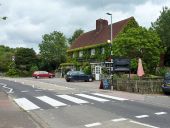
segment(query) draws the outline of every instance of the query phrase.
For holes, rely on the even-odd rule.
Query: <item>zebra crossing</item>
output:
[[[62,102],[64,101],[68,101],[71,102],[75,104],[87,104],[92,102],[93,101],[100,102],[102,103],[112,101],[110,100],[122,101],[129,100],[127,99],[113,96],[97,93],[91,93],[87,94],[81,93],[83,94],[77,94],[71,95],[67,94],[59,95],[55,95],[52,97],[44,95],[40,96],[33,96],[36,100],[32,100],[31,98],[21,97],[23,98],[17,98],[13,100],[16,102],[17,106],[18,105],[23,109],[27,111],[35,110],[40,109],[41,109],[40,105],[38,105],[38,103],[45,104],[43,103],[47,104],[52,107],[56,108],[61,107],[70,106],[70,104],[66,103]],[[59,101],[58,98],[63,99],[63,100],[62,101]],[[40,100],[37,102],[35,101],[38,100]]]

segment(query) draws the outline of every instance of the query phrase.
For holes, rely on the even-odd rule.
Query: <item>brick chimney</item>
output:
[[[96,21],[96,30],[97,32],[101,31],[104,27],[108,26],[108,21],[103,19],[99,19],[97,20]]]

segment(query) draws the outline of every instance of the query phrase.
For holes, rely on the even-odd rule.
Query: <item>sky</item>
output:
[[[67,38],[71,37],[75,30],[82,28],[86,32],[95,29],[96,24],[96,20],[100,18],[108,20],[110,25],[110,16],[106,15],[107,12],[112,13],[113,23],[124,19],[133,16],[140,25],[147,28],[151,27],[151,22],[155,22],[158,17],[160,16],[160,12],[164,6],[170,7],[170,0],[0,0],[0,17],[7,16],[7,20],[0,20],[0,45],[4,45],[13,48],[19,47],[32,48],[38,53],[39,51],[39,45],[42,41],[42,36],[45,34],[49,34],[54,31],[58,31],[63,33]]]

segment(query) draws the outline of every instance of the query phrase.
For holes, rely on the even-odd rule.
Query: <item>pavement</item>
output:
[[[33,121],[31,117],[30,118],[29,114],[19,108],[2,89],[1,87],[0,90],[0,128],[41,128],[37,123]]]

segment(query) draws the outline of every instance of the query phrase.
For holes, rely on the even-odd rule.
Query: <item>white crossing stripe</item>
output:
[[[51,98],[47,96],[41,96],[39,97],[35,97],[37,98],[44,102],[49,104],[50,105],[54,107],[64,106],[68,105],[61,102]]]
[[[163,115],[168,113],[166,112],[158,112],[154,114],[158,115]]]
[[[144,126],[151,128],[160,128],[158,127],[157,127],[150,125],[142,123],[135,121],[131,121],[129,122],[133,123]]]
[[[150,116],[148,115],[138,115],[140,116],[135,116],[135,117],[140,119],[141,118],[145,118]]]
[[[27,99],[25,98],[17,98],[19,99],[14,99],[14,100],[19,106],[25,110],[30,110],[39,109],[40,107],[36,105]]]
[[[94,123],[85,125],[85,127],[92,127],[101,125],[101,123],[97,122],[98,123]]]
[[[127,99],[118,97],[107,95],[102,94],[98,93],[92,93],[93,95],[102,96],[100,97],[108,98],[116,100],[122,101],[129,100]]]
[[[91,99],[96,101],[103,102],[109,101],[109,100],[101,98],[99,98],[97,97],[84,94],[76,94],[76,95],[86,98]]]
[[[115,122],[118,122],[128,120],[125,118],[119,118],[118,119],[114,119],[111,121]]]
[[[59,97],[60,97],[69,101],[71,101],[78,104],[88,103],[90,102],[84,101],[86,100],[78,99],[78,98],[67,95],[55,95]]]

